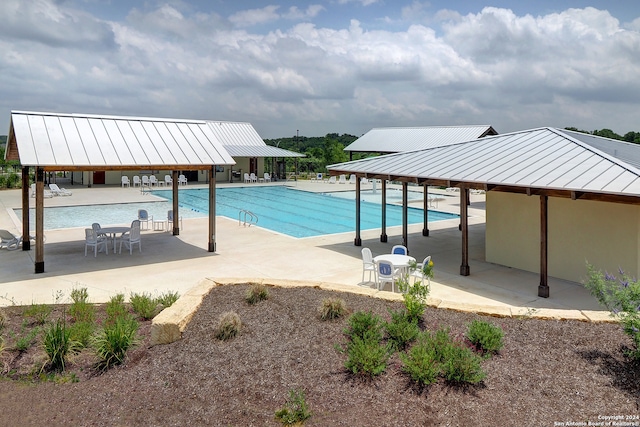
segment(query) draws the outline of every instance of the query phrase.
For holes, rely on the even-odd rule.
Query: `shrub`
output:
[[[109,299],[106,305],[105,310],[107,317],[104,324],[113,324],[118,317],[124,317],[128,314],[128,310],[124,302],[124,294],[117,294]]]
[[[88,291],[86,287],[84,288],[75,288],[71,291],[71,295],[70,295],[73,302],[74,303],[80,303],[84,302],[84,303],[88,302]]]
[[[74,322],[89,323],[93,323],[95,319],[95,309],[94,305],[88,302],[88,295],[87,288],[76,288],[71,291],[72,304],[69,308],[69,313]]]
[[[360,311],[353,314],[348,321],[348,327],[343,331],[353,340],[359,338],[367,340],[372,340],[379,343],[383,337],[382,328],[383,322],[379,315],[375,315],[371,312],[364,312]]]
[[[623,270],[619,270],[620,278],[616,278],[615,276],[608,273],[604,274],[591,265],[587,263],[588,277],[587,281],[584,285],[596,299],[614,315],[618,316],[624,331],[633,340],[634,348],[626,352],[629,357],[640,360],[640,282],[627,276]]]
[[[403,371],[409,375],[418,385],[425,386],[436,382],[441,370],[440,365],[440,356],[437,351],[436,340],[427,333],[421,335],[416,344],[412,347],[408,353],[401,353],[400,358],[403,363]]]
[[[267,287],[262,284],[253,284],[247,291],[245,299],[248,304],[253,305],[261,301],[269,299],[269,293]]]
[[[76,322],[68,326],[69,331],[71,340],[80,348],[88,347],[90,344],[91,338],[95,330],[95,323],[92,321],[79,321],[81,322]]]
[[[156,300],[149,295],[151,294],[145,293],[140,294],[136,293],[131,293],[130,298],[130,302],[132,306],[134,312],[143,320],[149,320],[153,318],[157,313],[157,308],[158,304]]]
[[[23,312],[23,315],[32,319],[34,323],[40,325],[44,325],[46,322],[53,309],[52,305],[42,304],[38,304],[32,303],[31,306],[26,307]]]
[[[477,350],[481,350],[483,353],[488,354],[499,351],[503,346],[503,339],[504,333],[501,328],[485,321],[474,320],[469,324],[466,336],[469,341],[475,346]]]
[[[324,298],[319,308],[320,319],[325,320],[332,320],[343,316],[347,309],[346,304],[344,300],[339,298]]]
[[[443,350],[442,375],[447,381],[455,383],[466,383],[475,384],[483,380],[486,375],[481,367],[481,357],[474,353],[468,348],[456,343],[449,343]]]
[[[100,360],[98,366],[103,369],[107,369],[124,361],[127,351],[137,343],[137,338],[136,334],[138,327],[138,322],[130,316],[116,317],[112,324],[105,325],[95,338],[93,342],[98,356]]]
[[[345,363],[345,368],[354,374],[372,377],[376,376],[382,373],[386,370],[387,362],[391,353],[390,348],[382,344],[378,341],[367,337],[363,338],[359,336],[354,336],[347,346],[347,351],[348,357]]]
[[[179,298],[180,296],[178,292],[172,292],[168,291],[168,292],[162,294],[157,298],[157,302],[162,305],[163,309],[169,307],[175,303]]]
[[[235,337],[239,334],[242,324],[239,316],[234,312],[225,312],[220,316],[217,328],[216,329],[214,335],[217,339],[225,341]]]
[[[405,305],[408,315],[411,319],[416,321],[420,320],[427,305],[427,298],[429,294],[429,287],[418,280],[412,284],[409,284],[409,278],[406,276],[399,280],[399,287],[402,292]],[[413,264],[410,268],[417,268]]]
[[[404,350],[408,344],[415,340],[420,331],[416,321],[411,318],[404,309],[397,311],[390,311],[391,318],[390,322],[385,323],[385,329],[391,345],[395,349],[400,350]]]
[[[46,353],[48,357],[51,369],[58,371],[63,371],[65,366],[65,362],[68,354],[74,349],[75,345],[71,338],[71,331],[66,326],[64,320],[58,319],[55,323],[51,324],[44,334],[44,338],[43,342]]]
[[[312,413],[309,411],[303,391],[290,390],[289,394],[289,398],[286,402],[284,407],[275,412],[275,418],[284,425],[300,425],[306,420],[311,417]]]

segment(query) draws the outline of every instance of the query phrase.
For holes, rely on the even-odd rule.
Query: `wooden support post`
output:
[[[44,273],[44,204],[44,171],[41,167],[36,167],[36,242],[35,265],[35,274]]]
[[[178,175],[178,171],[173,169],[172,174],[172,191],[173,207],[172,205],[173,213],[173,235],[180,235],[179,226],[179,214],[178,210],[179,202],[178,197],[179,199],[178,186],[179,188]]]
[[[360,179],[356,178],[356,189],[355,204],[356,202],[355,211],[355,219],[356,235],[354,241],[354,246],[362,246],[361,233],[360,227],[361,223],[361,209],[360,211],[361,205],[360,198],[361,186]]]
[[[382,226],[380,240],[382,242],[388,242],[388,237],[386,233],[386,186],[387,182],[385,179],[381,179],[382,188],[381,189],[382,193],[381,194],[381,212],[382,216],[381,221]]]
[[[215,170],[215,166],[212,166],[209,173],[210,177],[209,182],[209,231],[208,252],[216,252],[216,223],[215,219],[216,215],[216,185]]]
[[[469,189],[464,187],[460,188],[460,226],[462,233],[462,259],[460,269],[460,275],[465,276],[470,276],[470,270],[468,262],[469,255],[468,250],[469,239],[468,238],[468,211]]]
[[[548,298],[550,294],[549,292],[547,267],[548,265],[548,196],[542,194],[540,197],[540,282],[538,290],[538,297]]]
[[[402,230],[403,244],[408,250],[408,183],[403,181],[402,186]]]
[[[22,169],[22,225],[23,223],[22,232],[22,250],[26,251],[30,250],[30,231],[29,208],[29,167],[25,165]]]
[[[423,226],[422,235],[425,236],[429,236],[428,221],[428,184],[424,183],[423,186],[424,191],[423,192],[424,197],[423,204],[423,214],[424,212]]]

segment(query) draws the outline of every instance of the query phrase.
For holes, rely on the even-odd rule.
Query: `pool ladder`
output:
[[[240,210],[238,215],[239,225],[248,226],[249,228],[252,224],[256,224],[258,223],[258,219],[257,215],[250,211],[246,210]]]

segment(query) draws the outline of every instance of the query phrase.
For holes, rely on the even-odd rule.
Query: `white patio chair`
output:
[[[120,245],[119,252],[121,255],[123,243],[129,250],[131,256],[133,247],[136,243],[138,244],[140,253],[141,253],[141,243],[140,224],[140,220],[134,220],[131,225],[131,229],[127,232],[123,233],[120,239]]]
[[[426,276],[423,271],[423,266],[428,265],[431,260],[431,256],[427,256],[422,263],[416,265],[416,269],[410,272],[410,277],[414,278],[414,284],[417,280],[421,280],[420,281],[423,286],[424,284],[425,277],[428,282],[427,287],[430,288],[430,276]]]
[[[167,231],[172,230],[174,219],[173,210],[168,210],[167,213],[167,225],[166,229]],[[180,224],[179,229],[183,229],[182,216],[178,216],[180,217],[178,219]]]
[[[376,261],[377,276],[377,280],[378,290],[384,289],[385,283],[391,283],[391,287],[393,292],[395,292],[395,285],[397,280],[400,279],[400,275],[397,269],[395,269],[392,263],[385,261]]]
[[[346,176],[343,174],[342,173],[339,177],[338,183],[340,184],[344,184],[348,181],[346,181]]]
[[[248,173],[244,173],[244,183],[250,183],[251,181],[250,175]]]
[[[173,181],[171,176],[170,175],[166,175],[164,176],[165,186],[169,186],[173,184]]]
[[[362,282],[364,283],[365,272],[369,272],[369,278],[368,282],[372,282],[372,279],[371,281],[372,273],[374,278],[373,283],[377,283],[377,279],[376,266],[373,260],[372,251],[368,248],[363,248],[361,252],[362,254],[363,265]]]
[[[351,174],[348,182],[350,184],[355,184],[357,179],[357,178],[355,174]]]
[[[158,186],[158,181],[155,175],[150,175],[149,178],[149,183],[150,187],[157,186]]]
[[[408,255],[408,251],[406,247],[402,245],[395,245],[392,247],[391,254]]]
[[[85,231],[85,256],[86,258],[88,248],[92,247],[94,251],[94,257],[98,257],[97,256],[98,251],[104,248],[105,254],[108,255],[108,239],[104,236],[99,236],[93,228],[86,228]]]
[[[151,223],[152,225],[153,221],[153,217],[148,214],[147,210],[142,209],[138,209],[138,220],[140,224],[144,223],[147,230],[149,229],[149,224]]]
[[[135,188],[137,186],[141,186],[141,181],[139,176],[133,176],[133,187]]]
[[[150,181],[149,176],[145,175],[143,175],[142,178],[142,186],[150,187]]]
[[[44,189],[43,194],[44,198],[51,198],[54,196],[52,192],[46,189]],[[36,185],[37,184],[33,183],[30,188],[31,188],[31,197],[35,198],[36,196]]]
[[[49,188],[51,192],[54,196],[71,196],[72,192],[64,188],[60,188],[57,184],[53,183],[49,183]]]
[[[121,179],[121,186],[122,188],[126,187],[130,187],[130,180],[128,176],[122,176]]]
[[[258,182],[257,175],[256,177],[255,173],[251,173],[250,176],[250,181],[254,183],[257,183]]]
[[[331,176],[328,180],[328,183],[331,184],[335,184],[336,182],[336,178],[335,176]]]
[[[184,174],[180,174],[178,178],[178,184],[181,185],[187,185],[187,179]]]
[[[271,178],[270,174],[265,172],[263,176],[264,176],[264,181],[267,182],[271,182]]]

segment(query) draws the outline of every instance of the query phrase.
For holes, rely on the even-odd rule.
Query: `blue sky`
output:
[[[320,136],[333,132],[361,135],[373,127],[488,124],[503,132],[543,126],[573,126],[590,130],[608,127],[619,133],[640,130],[638,115],[640,100],[640,2],[630,1],[494,1],[487,3],[469,0],[433,1],[343,0],[299,2],[288,1],[156,0],[2,0],[0,34],[0,116],[0,134],[7,134],[10,110],[44,111],[241,121],[251,122],[264,139],[293,135]]]

